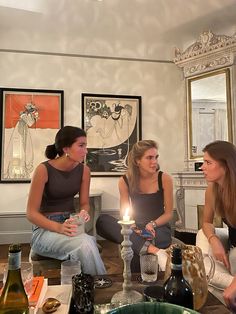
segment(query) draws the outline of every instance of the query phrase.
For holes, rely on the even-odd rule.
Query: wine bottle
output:
[[[0,314],[29,314],[29,307],[28,298],[26,293],[24,287],[21,276],[21,244],[12,244],[9,246],[8,263],[8,271],[6,281],[1,294],[0,299]]]
[[[173,247],[171,262],[171,274],[169,278],[165,282],[163,288],[163,297],[164,301],[170,303],[182,306],[193,309],[193,294],[191,286],[183,276],[182,267],[182,253],[180,247]]]

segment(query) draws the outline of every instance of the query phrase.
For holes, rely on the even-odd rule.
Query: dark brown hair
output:
[[[82,137],[86,137],[86,132],[82,129],[77,127],[69,126],[65,126],[58,131],[55,137],[55,143],[47,146],[45,152],[45,156],[49,159],[54,159],[57,155],[62,156],[64,153],[63,148],[67,147],[71,147],[74,142],[75,142],[77,138]]]
[[[213,189],[215,205],[215,210],[220,214],[222,218],[225,218],[228,223],[233,226],[236,226],[236,147],[232,143],[225,141],[215,141],[205,146],[202,152],[207,152],[211,158],[220,163],[220,164],[225,170],[225,174],[224,181],[222,186],[215,182],[213,184]]]

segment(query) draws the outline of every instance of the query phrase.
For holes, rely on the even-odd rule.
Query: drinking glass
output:
[[[80,261],[77,261],[67,260],[61,263],[61,285],[72,284],[72,278],[73,276],[81,273],[81,265]]]
[[[32,293],[33,281],[33,264],[30,262],[22,262],[21,265],[21,275],[25,290],[26,293],[29,299]],[[6,264],[4,268],[3,280],[3,284],[5,284],[7,276],[8,270],[8,264]]]
[[[79,214],[77,213],[71,213],[69,217],[73,219],[73,222],[71,222],[77,225],[77,231],[76,235],[77,235],[81,234],[85,232],[85,222],[83,218],[84,217],[79,216]]]
[[[140,257],[141,277],[143,281],[149,282],[153,282],[157,280],[158,270],[158,256],[153,254],[144,254],[140,256]]]

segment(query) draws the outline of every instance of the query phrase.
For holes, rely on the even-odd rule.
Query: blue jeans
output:
[[[92,236],[85,233],[72,237],[71,237],[44,229],[34,225],[33,228],[33,232],[31,244],[32,249],[35,253],[52,258],[63,260],[79,260],[81,263],[82,271],[89,274],[94,275],[101,275],[106,273],[106,271],[96,244],[96,239]],[[63,214],[52,214],[47,216],[48,219],[61,223],[62,223],[69,217],[70,213],[67,212]]]

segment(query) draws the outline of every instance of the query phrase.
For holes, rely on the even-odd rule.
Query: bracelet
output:
[[[209,243],[210,241],[213,237],[214,237],[218,238],[219,237],[215,234],[211,234],[207,239]]]
[[[155,228],[157,227],[157,225],[155,221],[151,221],[148,223],[152,224],[152,227]]]

